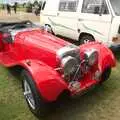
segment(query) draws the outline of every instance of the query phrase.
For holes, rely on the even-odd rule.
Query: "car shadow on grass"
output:
[[[12,76],[14,76],[17,80],[21,81],[21,71],[22,73],[21,68],[17,67],[10,67],[12,68],[8,68],[8,70]]]
[[[81,96],[76,96],[75,98],[67,100],[64,103],[63,101],[56,104],[53,108],[52,112],[50,112],[49,116],[47,116],[43,119],[42,120],[51,120],[49,119],[54,120],[80,120],[78,119],[85,120],[88,113],[89,115],[90,113],[90,111],[95,107],[97,106],[95,105],[99,105],[102,101],[103,100],[105,99],[104,93],[105,89],[104,85],[102,86],[96,87],[92,90],[91,90],[87,93]],[[41,117],[40,119],[41,120]]]
[[[116,50],[118,51],[113,51],[114,54],[117,61],[120,61],[120,49]]]

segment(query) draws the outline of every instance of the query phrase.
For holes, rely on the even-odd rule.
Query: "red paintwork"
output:
[[[18,65],[22,66],[25,69],[29,71],[35,82],[38,90],[44,99],[48,101],[55,101],[60,94],[61,93],[65,90],[66,90],[70,91],[71,95],[75,95],[78,91],[70,90],[67,83],[63,80],[60,74],[54,70],[57,66],[56,53],[59,49],[71,43],[69,43],[59,38],[55,37],[48,33],[35,29],[37,30],[27,31],[17,33],[14,39],[14,42],[10,44],[2,42],[2,34],[0,34],[0,64],[1,64],[7,67],[10,67]],[[115,65],[115,59],[111,51],[106,47],[105,46],[98,43],[87,43],[89,44],[81,45],[80,48],[80,54],[81,58],[82,58],[85,51],[94,48],[98,50],[99,54],[99,58],[98,65],[94,66],[90,71],[89,73],[85,74],[83,80],[80,81],[80,85],[81,85],[79,93],[85,90],[98,83],[97,81],[93,79],[93,76],[96,69],[99,69],[102,73],[106,67],[109,66],[114,67]]]

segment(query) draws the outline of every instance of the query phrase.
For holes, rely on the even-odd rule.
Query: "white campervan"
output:
[[[59,35],[64,36],[70,38],[74,40],[78,40],[80,43],[81,44],[87,42],[91,40],[96,40],[104,43],[109,46],[118,45],[120,45],[120,0],[46,0],[43,5],[42,10],[40,16],[40,23],[48,28],[49,26],[49,30],[51,30],[55,35]]]

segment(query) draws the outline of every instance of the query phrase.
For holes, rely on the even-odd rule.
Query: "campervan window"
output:
[[[99,14],[102,9],[102,13],[105,14],[109,14],[109,11],[107,5],[104,0],[84,0],[83,2],[82,9],[82,13],[86,13]]]
[[[79,0],[60,0],[59,7],[59,11],[63,11],[76,12]]]

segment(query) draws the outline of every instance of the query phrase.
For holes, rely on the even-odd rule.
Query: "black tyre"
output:
[[[79,39],[80,45],[90,42],[96,41],[95,40],[92,36],[88,35],[85,35],[83,36]]]
[[[106,68],[102,74],[102,78],[100,83],[102,83],[107,80],[109,79],[111,72],[111,67],[107,67],[109,68]]]
[[[44,101],[40,95],[40,94],[37,89],[35,84],[31,76],[28,71],[24,70],[22,72],[22,84],[24,96],[31,111],[34,115],[38,117],[38,118],[47,114],[48,112],[48,103],[44,102]]]

